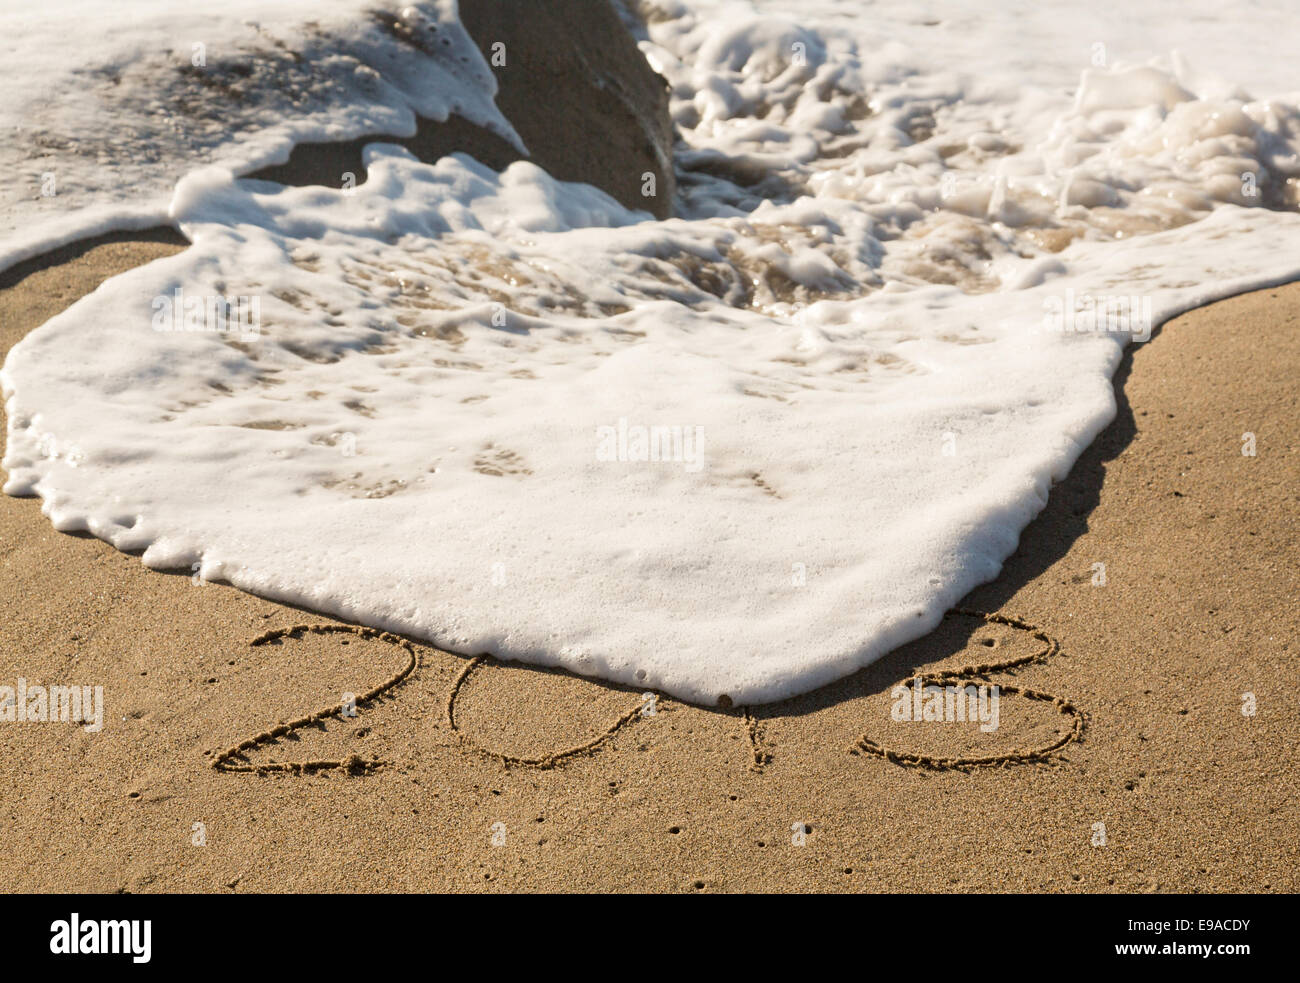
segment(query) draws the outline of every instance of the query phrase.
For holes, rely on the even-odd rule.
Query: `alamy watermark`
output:
[[[56,955],[129,955],[135,964],[149,963],[151,956],[152,921],[147,919],[82,919],[76,911],[67,919],[54,920],[50,926],[51,938],[49,946],[50,952]]]
[[[157,332],[210,332],[237,335],[246,340],[257,337],[261,331],[260,296],[256,295],[229,297],[218,295],[186,295],[182,287],[177,287],[172,294],[161,294],[154,297],[152,303],[152,327]]]
[[[683,464],[687,472],[699,472],[703,466],[704,426],[660,425],[629,425],[627,418],[621,416],[616,426],[600,426],[596,428],[597,442],[596,459],[601,462],[667,462]]]
[[[1046,331],[1056,333],[1129,333],[1135,342],[1144,342],[1150,339],[1152,331],[1152,301],[1150,295],[1076,295],[1074,288],[1067,288],[1062,296],[1052,295],[1043,299],[1043,326]]]
[[[1000,715],[1000,691],[998,685],[976,684],[925,685],[923,679],[918,676],[911,681],[911,687],[905,684],[895,685],[890,694],[895,701],[891,710],[891,720],[898,722],[979,722],[981,732],[988,733],[998,730]]]
[[[0,686],[0,722],[7,723],[39,722],[80,723],[86,733],[97,733],[103,728],[103,686],[53,685],[49,686],[29,685],[26,679],[18,677],[16,686]]]

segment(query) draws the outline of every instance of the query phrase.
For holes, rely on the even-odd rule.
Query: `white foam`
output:
[[[0,376],[7,397],[9,494],[37,494],[58,529],[90,531],[158,568],[195,567],[202,577],[471,652],[486,651],[706,701],[773,701],[835,679],[928,630],[971,588],[994,577],[1052,488],[1115,412],[1110,378],[1130,337],[1195,304],[1300,275],[1295,96],[1264,101],[1193,73],[1186,60],[1140,44],[1131,63],[1093,65],[1086,29],[1026,6],[969,16],[887,3],[872,20],[819,0],[782,19],[780,5],[660,3],[642,47],[673,83],[673,113],[683,131],[681,218],[658,223],[589,187],[559,183],[526,162],[497,175],[461,155],[426,166],[395,146],[371,145],[368,180],[353,192],[236,182],[227,168],[197,169],[176,186],[170,213],[194,246],[114,279],[14,347]],[[187,330],[185,298],[256,299],[259,331]],[[1120,297],[1134,310],[1129,332],[1095,328],[1082,301]],[[1235,18],[1222,27],[1223,70],[1273,82],[1246,60],[1233,32],[1259,29]],[[1132,23],[1182,32],[1187,4],[1135,3]],[[639,460],[650,427],[661,459]],[[1271,11],[1271,37],[1295,16]],[[942,40],[930,47],[903,43],[927,33]],[[1084,64],[1061,67],[1067,46]]]
[[[234,0],[180,4],[167,0],[52,0],[0,5],[0,155],[0,166],[9,177],[0,187],[0,269],[77,238],[162,221],[174,183],[193,167],[217,164],[241,174],[286,160],[294,144],[343,140],[371,133],[412,136],[419,116],[442,121],[453,112],[522,146],[512,127],[494,108],[495,79],[457,18],[454,0],[409,4],[391,0]]]

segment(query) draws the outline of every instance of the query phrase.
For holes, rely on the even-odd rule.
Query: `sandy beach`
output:
[[[0,874],[13,889],[76,891],[742,891],[1296,891],[1300,721],[1294,712],[1299,538],[1294,424],[1300,285],[1236,297],[1175,319],[1128,355],[1116,379],[1120,415],[1055,490],[998,581],[972,593],[966,607],[1021,619],[1060,641],[1059,655],[989,680],[1062,697],[1086,717],[1082,737],[1040,762],[961,770],[910,767],[854,750],[860,737],[896,751],[942,758],[1002,755],[1052,745],[1073,721],[1051,703],[1005,695],[999,731],[912,732],[890,719],[891,688],[916,674],[1032,655],[1043,646],[1027,632],[962,616],[856,675],[804,697],[754,710],[709,711],[662,698],[644,715],[641,694],[558,673],[485,661],[460,683],[451,727],[447,702],[468,661],[415,643],[416,671],[350,719],[329,719],[248,751],[248,762],[385,761],[384,767],[256,774],[214,770],[216,754],[332,703],[339,692],[365,693],[404,669],[403,647],[342,631],[251,645],[266,632],[331,621],[228,589],[150,571],[98,540],[53,532],[35,500],[0,499],[0,595],[6,599],[0,678],[103,685],[106,710],[102,734],[57,724],[0,728],[0,773],[8,786]],[[178,248],[163,242],[108,242],[8,281],[0,294],[3,350],[108,276]],[[593,749],[553,761],[544,760],[598,739],[627,718]],[[1243,433],[1256,434],[1256,456],[1242,456]],[[1245,693],[1254,694],[1255,715],[1243,715]]]
[[[102,686],[102,731],[66,723],[0,724],[0,878],[10,891],[57,892],[1265,892],[1300,891],[1300,722],[1296,691],[1300,639],[1300,282],[1225,299],[1163,323],[1148,342],[1129,346],[1114,380],[1119,414],[1055,487],[996,580],[970,593],[936,631],[833,684],[781,703],[708,708],[559,671],[440,651],[423,642],[360,628],[179,572],[158,572],[90,535],[57,533],[34,498],[0,498],[0,684]],[[674,190],[666,90],[612,19],[569,33],[573,5],[553,5],[546,23],[526,25],[512,3],[467,7],[467,25],[485,52],[502,35],[523,64],[545,61],[549,84],[501,73],[501,105],[541,164],[560,179],[594,181],[625,204],[639,204],[643,174],[655,174],[662,195],[646,206],[663,217]],[[0,360],[26,335],[116,275],[181,251],[187,243],[172,228],[97,237],[0,272]],[[898,688],[917,677],[1001,687],[999,726],[918,727],[897,719]],[[426,161],[460,148],[499,168],[519,156],[500,139],[457,118],[399,142]],[[312,185],[359,164],[362,141],[299,147],[289,162],[255,177]]]

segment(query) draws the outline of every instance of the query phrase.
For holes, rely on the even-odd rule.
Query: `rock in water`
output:
[[[648,64],[612,5],[604,0],[475,0],[460,5],[461,20],[492,69],[500,87],[495,102],[529,148],[529,158],[501,137],[454,115],[445,124],[423,119],[415,137],[387,137],[427,162],[461,151],[499,171],[518,159],[529,159],[560,180],[587,182],[604,190],[628,208],[645,209],[661,219],[670,215],[675,183],[672,161],[673,130],[669,117],[667,83]],[[337,186],[341,172],[364,173],[360,150],[383,133],[338,143],[297,145],[287,163],[263,169],[247,176],[295,185],[314,184]]]

